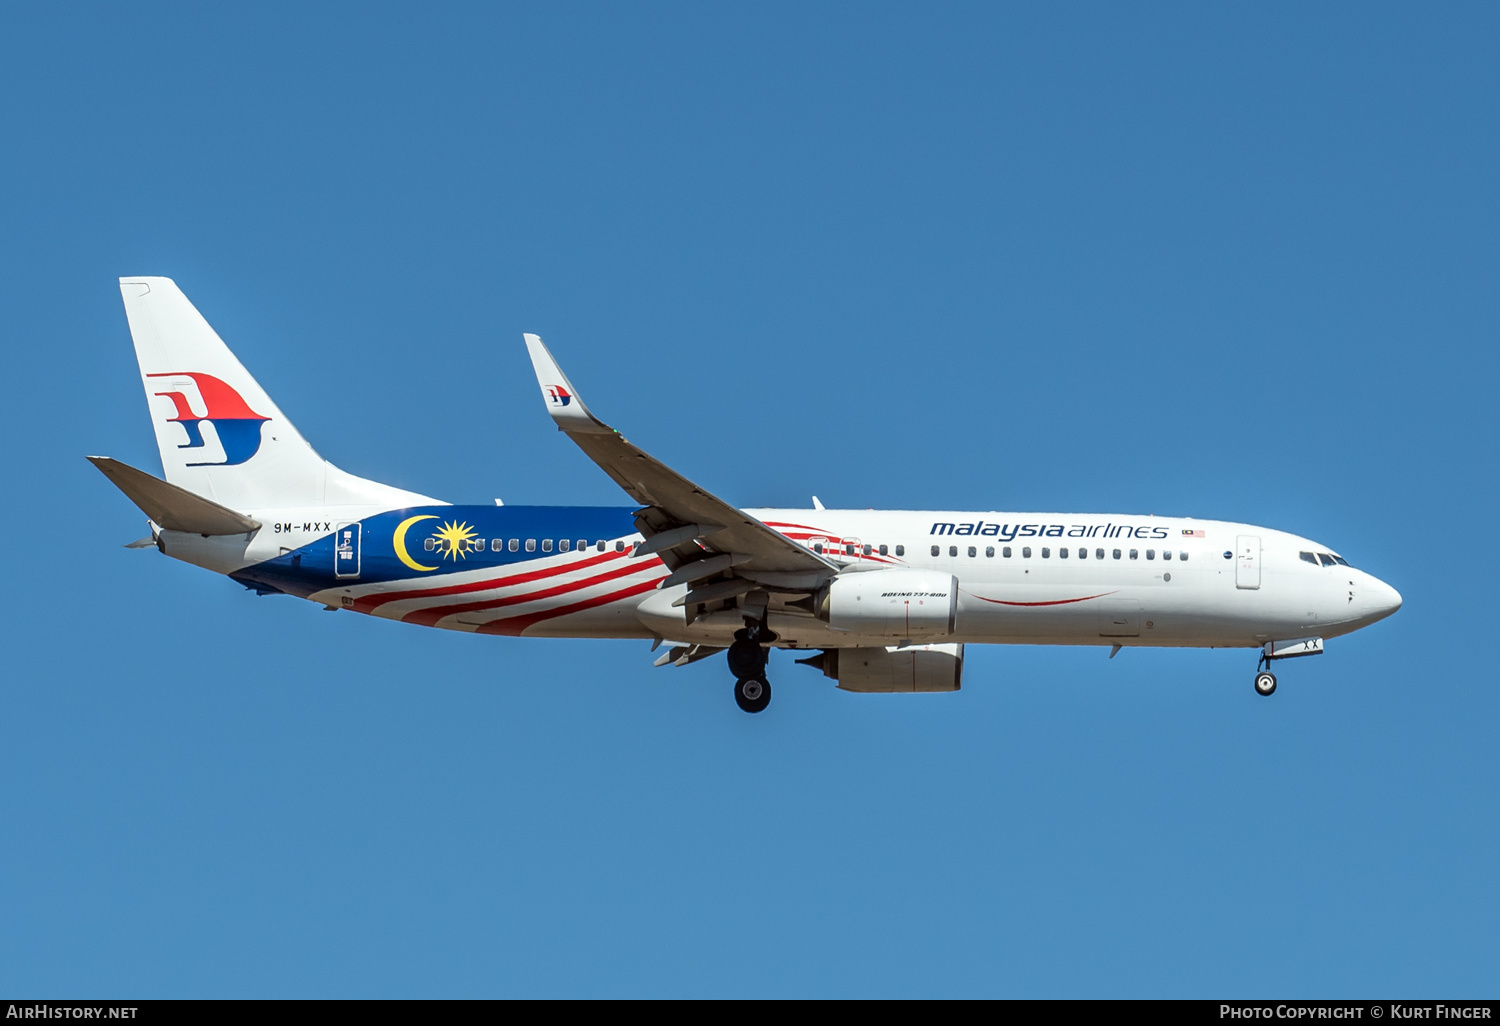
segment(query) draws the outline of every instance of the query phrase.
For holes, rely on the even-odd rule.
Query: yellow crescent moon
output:
[[[405,536],[408,529],[417,522],[428,519],[438,519],[437,515],[418,515],[407,519],[400,523],[395,530],[393,537],[393,546],[396,554],[403,564],[417,571],[430,571],[438,568],[435,566],[425,566],[414,561],[408,553],[405,546]]]

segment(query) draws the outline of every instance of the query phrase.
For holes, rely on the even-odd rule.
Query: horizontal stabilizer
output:
[[[259,522],[187,490],[111,458],[89,456],[89,461],[94,465],[155,523],[168,530],[205,535],[234,535],[254,532],[262,526]]]

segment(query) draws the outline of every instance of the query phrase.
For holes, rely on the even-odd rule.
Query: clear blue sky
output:
[[[0,610],[0,993],[46,996],[801,995],[1490,995],[1500,989],[1500,708],[1493,600],[1500,175],[1500,18],[1493,4],[682,4],[9,6],[0,40],[0,171],[6,575]],[[158,467],[115,277],[173,276],[322,453],[349,470],[459,502],[618,504],[623,497],[545,418],[519,336],[540,332],[595,409],[654,454],[736,503],[1175,513],[1249,521],[1318,538],[1404,593],[1399,615],[1284,669],[1274,700],[1252,693],[1253,653],[972,647],[960,695],[849,696],[783,655],[772,659],[775,703],[759,718],[736,709],[722,662],[653,670],[646,644],[480,638],[322,612],[123,545],[145,533],[142,518],[82,457],[93,452]]]

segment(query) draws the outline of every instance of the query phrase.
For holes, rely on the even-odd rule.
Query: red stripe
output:
[[[992,599],[977,595],[972,596],[987,602],[1010,606],[1033,607],[1050,606],[1075,603],[1104,597],[1117,593],[1110,592],[1091,596],[1061,600],[1030,602],[1007,601]]]
[[[579,561],[531,571],[507,577],[493,578],[457,585],[368,595],[356,600],[353,610],[368,613],[387,603],[406,599],[466,594],[524,583],[591,566],[613,559],[628,557],[628,552],[607,552]]]
[[[847,553],[842,551],[846,543],[841,536],[802,525],[766,521],[767,527],[796,528],[800,530],[789,530],[778,532],[789,539],[804,542],[811,538],[817,537],[828,542],[828,547],[825,551],[825,555],[849,557]],[[867,554],[857,551],[855,557],[894,564],[896,560],[881,556],[875,553]],[[862,544],[857,545],[857,549],[862,549]],[[836,549],[841,551],[833,552],[828,549]],[[810,533],[802,533],[803,530]]]
[[[491,621],[479,627],[476,633],[496,635],[520,636],[525,629],[539,622],[596,607],[632,597],[655,589],[661,578],[636,584],[614,593],[527,615]]]
[[[588,578],[568,582],[538,591],[529,591],[519,595],[468,603],[436,606],[425,608],[408,613],[401,618],[402,622],[432,626],[445,617],[461,613],[501,607],[554,597],[640,572],[652,568],[648,565],[624,565]]]

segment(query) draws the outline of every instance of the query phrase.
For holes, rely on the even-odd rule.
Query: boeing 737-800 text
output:
[[[1323,653],[1325,640],[1374,623],[1400,608],[1398,592],[1324,545],[1276,530],[1225,521],[1131,515],[874,511],[734,508],[646,454],[594,416],[538,337],[524,336],[544,403],[556,424],[628,494],[635,504],[616,508],[459,506],[350,475],[319,457],[169,278],[121,278],[121,288],[166,479],[102,456],[89,459],[149,517],[151,536],[132,543],[226,575],[257,592],[291,594],[333,608],[459,631],[528,637],[648,639],[669,645],[656,663],[682,665],[725,651],[740,708],[757,713],[769,703],[768,649],[808,651],[804,662],[853,692],[939,692],[959,689],[966,643],[1110,646],[1257,648],[1255,689],[1264,696],[1275,691],[1274,660]]]

